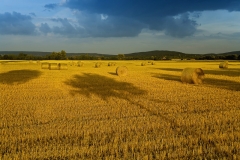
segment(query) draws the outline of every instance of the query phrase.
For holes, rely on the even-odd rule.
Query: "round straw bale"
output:
[[[67,70],[68,68],[68,67],[67,63],[59,63],[58,66],[59,66],[59,70]]]
[[[59,67],[58,63],[50,63],[49,65],[49,69],[52,70],[58,70],[59,68]]]
[[[110,62],[109,61],[108,66],[113,66],[113,64],[114,63]]]
[[[142,66],[146,66],[147,63],[146,62],[142,62],[141,65]]]
[[[116,74],[119,76],[126,76],[128,71],[128,68],[125,66],[120,66],[116,68]]]
[[[75,66],[77,64],[73,61],[72,61],[70,62],[69,63],[70,66]]]
[[[84,63],[82,61],[78,61],[77,64],[78,67],[80,67],[84,66]]]
[[[228,68],[228,61],[223,61],[225,62],[221,62],[219,65],[219,68],[224,68],[222,69]]]
[[[96,63],[95,64],[95,68],[100,68],[102,64],[103,63],[98,62]]]
[[[42,63],[41,66],[42,69],[49,69],[49,63]]]
[[[181,81],[184,83],[188,83],[192,84],[190,83],[197,84],[201,84],[203,79],[204,79],[204,73],[202,69],[200,68],[186,68],[184,69],[183,69],[181,77]]]
[[[151,65],[155,65],[155,62],[151,62]]]

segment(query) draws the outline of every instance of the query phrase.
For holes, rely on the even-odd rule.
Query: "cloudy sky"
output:
[[[240,50],[240,0],[37,0],[0,0],[0,51],[57,51],[64,50],[68,53],[88,53],[123,54],[141,51],[160,50],[169,50],[195,54],[204,53],[220,53]]]

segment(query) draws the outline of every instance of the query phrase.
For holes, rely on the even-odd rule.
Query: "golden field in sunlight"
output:
[[[240,62],[229,62],[228,69],[219,69],[219,61],[156,61],[154,65],[146,60],[146,65],[142,66],[143,61],[81,61],[85,64],[78,67],[78,61],[60,61],[68,64],[67,69],[63,70],[57,70],[41,69],[41,63],[47,62],[52,63],[59,63],[59,61],[46,61],[39,62],[19,61],[0,61],[0,90],[1,94],[0,105],[0,159],[205,159],[240,159]],[[206,75],[201,85],[183,84],[180,79],[182,70],[187,67],[201,68]],[[126,66],[128,70],[126,76],[117,76],[116,71],[117,66]],[[115,66],[108,66],[109,62],[116,62]],[[101,67],[95,67],[96,62],[101,62]]]

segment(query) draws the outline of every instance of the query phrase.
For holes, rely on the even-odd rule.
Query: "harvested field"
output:
[[[0,106],[0,159],[6,160],[11,159],[240,159],[240,61],[230,61],[228,70],[219,69],[219,61],[201,61],[189,62],[159,61],[154,65],[141,66],[141,61],[116,61],[118,66],[125,66],[129,69],[127,76],[117,76],[115,67],[108,67],[108,61],[102,61],[103,65],[96,70],[95,65],[98,61],[83,61],[85,67],[69,66],[67,70],[55,70],[43,69],[36,63],[29,63],[29,61],[0,61],[0,91],[1,95]],[[205,79],[201,85],[189,84],[182,84],[181,75],[184,68],[200,68],[204,71]],[[69,63],[66,61],[44,61],[48,63]]]

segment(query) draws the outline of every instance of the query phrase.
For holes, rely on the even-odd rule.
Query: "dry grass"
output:
[[[115,73],[115,69],[104,64],[100,70],[93,67],[96,61],[84,61],[84,66],[80,71],[78,67],[69,67],[67,72],[53,72],[47,69],[42,69],[36,64],[27,62],[7,62],[0,64],[0,91],[1,95],[0,106],[0,159],[6,160],[11,159],[240,159],[240,108],[240,81],[239,77],[240,71],[240,62],[231,62],[231,69],[223,70],[217,67],[219,62],[210,61],[182,62],[160,61],[155,65],[140,67],[140,61],[117,61],[118,65],[129,67],[128,76],[119,78]],[[184,68],[203,68],[205,75],[204,83],[200,85],[184,85],[179,78]],[[66,61],[47,61],[51,63],[66,63]]]

